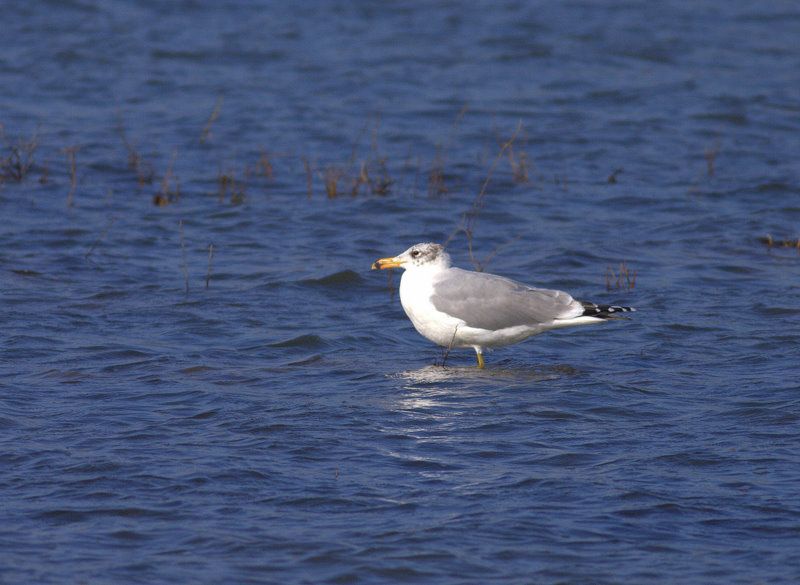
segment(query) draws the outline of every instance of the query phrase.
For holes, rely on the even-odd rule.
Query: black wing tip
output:
[[[609,305],[602,305],[590,302],[580,301],[584,309],[582,316],[587,316],[601,318],[611,318],[616,317],[618,313],[630,312],[634,312],[637,310],[633,307]]]

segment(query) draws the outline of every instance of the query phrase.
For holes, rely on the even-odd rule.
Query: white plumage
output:
[[[484,367],[483,349],[509,345],[554,328],[601,323],[619,312],[633,311],[633,308],[601,305],[576,300],[566,292],[531,287],[500,276],[450,267],[450,258],[441,245],[432,243],[422,243],[413,246],[398,256],[378,259],[372,266],[373,270],[400,267],[406,269],[401,279],[400,296],[402,306],[418,332],[440,346],[458,348],[472,347],[476,351],[479,367]]]

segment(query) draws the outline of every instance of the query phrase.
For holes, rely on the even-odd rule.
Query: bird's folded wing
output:
[[[572,318],[581,314],[583,310],[581,304],[563,291],[533,288],[503,277],[450,267],[435,283],[431,301],[437,310],[462,320],[470,327],[494,330],[517,326],[549,323],[556,319]]]

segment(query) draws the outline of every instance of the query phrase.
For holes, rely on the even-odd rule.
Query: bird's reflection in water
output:
[[[407,380],[413,384],[432,384],[454,382],[487,382],[491,381],[506,382],[538,382],[552,380],[567,376],[573,376],[580,372],[576,369],[567,365],[537,366],[513,366],[505,367],[499,366],[489,369],[480,369],[474,366],[456,367],[429,365],[416,370],[408,370],[397,373],[396,377]]]
[[[401,407],[406,409],[423,408],[477,396],[484,396],[493,389],[518,390],[532,390],[535,384],[554,380],[567,376],[579,375],[579,370],[567,365],[529,366],[508,366],[496,365],[490,369],[480,369],[473,366],[465,367],[448,367],[429,365],[416,370],[398,372],[395,377],[405,382],[402,388],[409,393],[400,399]]]

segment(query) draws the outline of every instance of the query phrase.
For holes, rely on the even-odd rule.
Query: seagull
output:
[[[601,323],[616,317],[618,313],[636,311],[632,307],[604,305],[576,300],[566,292],[532,287],[501,276],[451,267],[451,261],[443,246],[435,243],[418,243],[397,256],[377,259],[372,265],[372,269],[405,268],[400,285],[400,298],[403,309],[419,333],[434,343],[447,348],[473,348],[476,352],[478,368],[485,368],[483,350],[513,344],[552,329]]]

